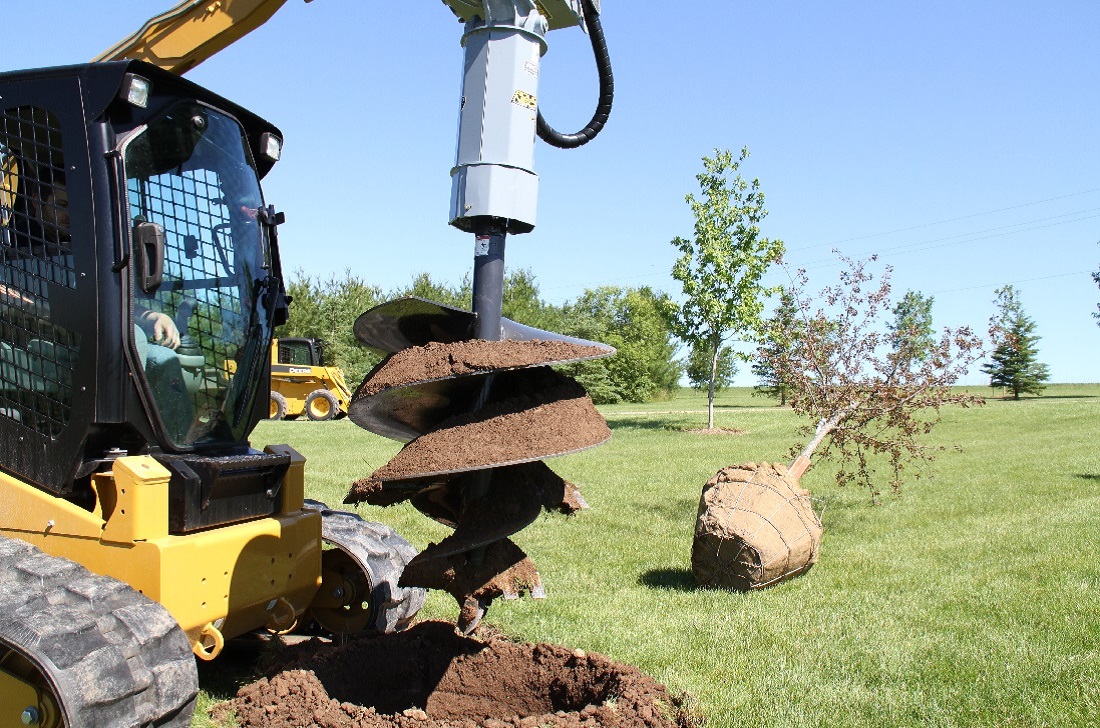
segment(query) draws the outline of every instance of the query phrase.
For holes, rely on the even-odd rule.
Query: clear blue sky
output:
[[[672,237],[693,232],[684,194],[695,190],[701,156],[716,148],[751,148],[746,175],[760,178],[770,212],[763,233],[786,241],[790,265],[808,267],[815,289],[832,281],[837,271],[830,248],[858,257],[878,252],[895,270],[895,290],[916,289],[935,297],[935,323],[986,328],[995,287],[1013,282],[1042,336],[1040,354],[1057,382],[1099,381],[1100,331],[1092,317],[1100,292],[1088,273],[1100,267],[1100,199],[1100,4],[1096,0],[885,3],[746,2],[674,3],[603,0],[603,20],[616,72],[617,103],[604,135],[580,150],[560,151],[541,144],[535,159],[542,180],[537,230],[509,240],[507,263],[534,270],[545,298],[558,303],[598,284],[648,285],[674,294]],[[472,239],[446,225],[461,73],[460,25],[438,0],[387,3],[356,0],[291,0],[266,26],[191,72],[189,78],[247,106],[283,128],[286,154],[265,182],[267,199],[288,214],[281,238],[285,269],[323,277],[349,270],[388,290],[423,272],[457,283],[472,265]],[[114,0],[110,3],[30,0],[5,3],[4,68],[80,63],[121,39],[176,0]],[[551,33],[540,89],[540,108],[554,127],[573,132],[587,121],[596,99],[595,74],[585,36],[573,29]]]

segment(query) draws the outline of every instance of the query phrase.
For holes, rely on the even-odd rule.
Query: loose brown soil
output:
[[[608,348],[581,345],[557,341],[499,341],[472,340],[452,343],[432,343],[403,350],[386,359],[366,378],[356,394],[356,398],[370,396],[384,389],[424,381],[475,373],[490,372],[603,357],[612,353]]]
[[[555,645],[516,644],[494,636],[484,641],[458,636],[449,624],[427,621],[403,633],[356,640],[337,647],[312,642],[286,649],[285,659],[264,678],[241,689],[236,698],[215,708],[214,718],[220,720],[232,710],[240,728],[516,728],[553,726],[559,728],[691,728],[702,724],[701,719],[685,707],[683,697],[671,696],[665,687],[634,668],[598,655]]]
[[[599,444],[610,438],[610,430],[581,385],[569,378],[546,370],[547,379],[556,380],[551,385],[527,395],[514,397],[494,403],[480,410],[449,419],[436,429],[410,442],[387,464],[373,473],[371,477],[380,480],[397,480],[422,477],[432,474],[475,469],[539,459],[572,452]]]

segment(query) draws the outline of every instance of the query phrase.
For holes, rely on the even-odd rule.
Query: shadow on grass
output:
[[[612,414],[606,416],[609,427],[613,430],[623,428],[657,431],[674,431],[680,426],[669,421],[668,416],[661,412],[662,417],[639,417],[635,416],[617,417]]]
[[[1093,399],[1097,398],[1097,395],[1044,395],[1036,399],[1039,399],[1088,399]]]
[[[641,584],[650,588],[689,592],[697,591],[699,587],[691,571],[687,569],[654,569],[644,573],[638,578]]]
[[[676,523],[685,521],[690,522],[695,517],[698,506],[698,498],[677,498],[657,502],[647,501],[639,504],[635,507],[648,513]]]
[[[1097,395],[1080,394],[1076,395],[1071,394],[1059,395],[1053,395],[1029,396],[1021,396],[1018,400],[1010,396],[983,396],[988,401],[993,401],[1010,403],[1019,402],[1035,402],[1049,400],[1078,399],[1097,399]]]
[[[200,686],[215,702],[233,698],[241,687],[259,678],[261,674],[260,666],[263,660],[264,645],[257,641],[247,638],[227,641],[224,652],[215,661],[197,661]]]
[[[1100,475],[1096,474],[1074,474],[1076,478],[1085,480],[1094,481],[1100,481]]]

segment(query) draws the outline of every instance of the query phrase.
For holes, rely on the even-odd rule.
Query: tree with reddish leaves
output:
[[[798,308],[798,334],[789,347],[771,350],[769,364],[788,387],[791,408],[812,420],[801,431],[811,439],[804,447],[791,448],[796,457],[790,472],[796,479],[805,472],[815,451],[824,444],[820,457],[839,462],[838,484],[855,483],[868,489],[873,502],[878,502],[881,490],[875,479],[877,461],[884,457],[892,474],[889,488],[899,497],[907,471],[919,478],[921,466],[931,462],[944,447],[927,443],[944,406],[981,404],[982,399],[950,389],[983,352],[983,342],[967,327],[943,330],[929,348],[897,347],[890,320],[897,308],[890,298],[892,269],[888,266],[877,279],[867,267],[876,257],[858,261],[840,256],[845,267],[837,284],[825,288],[813,299],[807,292],[808,278],[803,270],[797,271],[790,293]]]

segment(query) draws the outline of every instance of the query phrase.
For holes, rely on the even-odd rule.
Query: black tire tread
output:
[[[307,416],[310,420],[317,421],[326,421],[335,419],[340,411],[339,401],[336,396],[326,389],[316,389],[307,396],[304,405],[304,409]],[[319,398],[323,398],[329,403],[330,407],[327,416],[321,417],[314,417],[312,410],[312,403]]]
[[[384,524],[366,521],[356,514],[332,510],[319,501],[307,501],[306,507],[321,511],[323,540],[347,553],[366,570],[372,586],[371,612],[373,629],[381,634],[401,631],[411,626],[426,598],[426,590],[416,587],[399,587],[398,583],[406,565],[417,555],[417,550],[392,528]]]
[[[50,556],[22,540],[0,537],[0,646],[10,647],[31,660],[51,683],[71,728],[185,728],[190,725],[198,693],[198,672],[189,640],[165,608],[116,579],[98,575],[67,559]]]
[[[269,419],[276,420],[282,420],[287,416],[288,406],[286,399],[281,393],[272,390],[270,394],[270,399],[276,403],[276,414]]]

